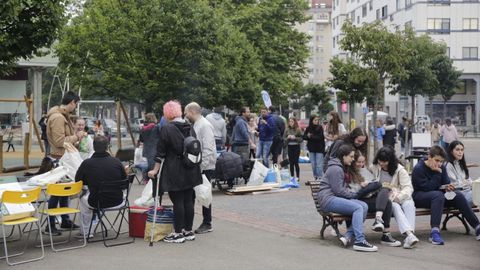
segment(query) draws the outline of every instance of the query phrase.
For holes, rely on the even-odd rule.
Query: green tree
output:
[[[261,89],[259,82],[261,63],[255,50],[244,34],[225,17],[222,10],[213,8],[206,0],[180,0],[176,1],[162,0],[100,0],[87,2],[82,13],[71,22],[62,33],[57,49],[63,67],[69,67],[72,85],[80,85],[86,90],[86,94],[108,96],[143,103],[148,111],[159,108],[168,99],[177,99],[183,102],[194,100],[207,108],[220,104],[236,109],[243,105],[256,103]]]
[[[390,80],[385,80],[393,76],[400,77],[404,76],[405,72],[404,67],[406,57],[409,48],[404,45],[404,36],[399,32],[390,32],[385,25],[378,21],[370,24],[364,24],[359,27],[355,26],[347,20],[342,27],[344,35],[340,42],[341,49],[348,52],[355,61],[361,66],[369,71],[368,77],[375,81],[375,87],[373,93],[374,101],[374,108],[376,108],[380,101],[384,95],[384,88],[389,88],[393,87]],[[375,123],[377,116],[377,110],[374,109],[372,120],[372,130],[376,135],[376,128]],[[374,150],[377,151],[377,141],[374,139]]]
[[[333,109],[333,105],[329,102],[331,101],[331,97],[324,85],[316,84],[307,84],[302,87],[299,91],[292,95],[293,99],[298,101],[298,107],[303,108],[308,112],[312,111],[316,106],[320,115],[325,115]]]
[[[64,19],[64,14],[65,0],[3,0],[0,6],[0,76],[8,74],[13,64],[21,58],[28,59],[38,54],[45,53],[40,50],[43,48],[49,48],[56,38],[59,27],[63,25]]]
[[[445,45],[433,41],[428,35],[416,36],[414,32],[410,29],[407,29],[405,37],[405,44],[409,49],[409,53],[406,58],[405,68],[406,76],[397,77],[393,77],[392,81],[397,84],[396,88],[390,92],[393,94],[399,94],[410,97],[412,105],[411,118],[415,116],[415,95],[429,96],[433,96],[439,93],[438,82],[437,76],[433,64],[435,60],[441,55],[445,54]]]
[[[327,83],[329,86],[340,90],[337,94],[340,99],[349,103],[350,109],[349,120],[351,120],[354,115],[355,103],[362,103],[366,101],[371,104],[373,103],[373,97],[376,84],[376,72],[367,68],[361,66],[351,58],[343,59],[336,57],[331,60],[330,73],[332,74],[332,78]]]
[[[443,100],[443,120],[447,117],[446,103],[455,93],[455,89],[463,87],[463,83],[460,79],[462,72],[456,69],[456,68],[453,64],[453,62],[444,51],[444,53],[437,56],[432,65],[434,71],[438,82],[437,87],[438,92],[441,96]]]
[[[235,25],[239,27],[254,47],[260,58],[261,62],[261,72],[259,81],[263,89],[268,91],[274,104],[280,104],[297,89],[301,87],[301,81],[305,74],[305,65],[309,52],[306,45],[310,38],[309,36],[296,30],[293,26],[308,21],[305,13],[308,9],[308,5],[307,1],[301,0],[267,0],[261,1],[249,0],[245,1],[227,0],[222,1],[216,0],[211,0],[214,4],[222,3],[224,9]]]

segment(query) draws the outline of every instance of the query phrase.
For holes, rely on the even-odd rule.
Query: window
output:
[[[333,39],[333,48],[335,48],[336,47],[335,36]]]
[[[450,0],[428,0],[428,4],[431,5],[450,5]]]
[[[476,18],[464,18],[463,21],[463,30],[477,30],[478,28],[478,19]]]
[[[369,3],[369,10],[372,11],[373,9],[373,0],[370,0]]]
[[[428,18],[427,21],[427,28],[429,33],[445,34],[449,34],[450,32],[450,19],[448,18]]]
[[[379,20],[380,18],[381,11],[382,10],[378,9],[376,11],[376,19]]]
[[[362,7],[362,17],[366,17],[367,13],[367,4],[364,4]]]
[[[357,24],[361,23],[360,22],[360,16],[357,16]]]
[[[450,59],[450,47],[446,47],[446,54]]]
[[[465,59],[478,59],[478,47],[463,47],[462,50],[462,58]]]
[[[353,10],[350,14],[350,19],[352,23],[355,23],[355,10]]]
[[[405,0],[405,7],[406,9],[412,6],[412,0]]]
[[[407,21],[404,26],[405,26],[405,29],[410,28],[412,28],[412,21]]]
[[[382,7],[381,11],[382,19],[385,19],[388,15],[388,8],[387,10],[388,6],[386,5]]]
[[[401,9],[401,1],[403,0],[396,0],[396,9],[397,11]]]

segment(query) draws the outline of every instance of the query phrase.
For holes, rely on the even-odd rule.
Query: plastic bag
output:
[[[57,183],[65,178],[68,172],[67,167],[66,169],[64,166],[60,166],[50,171],[43,174],[37,175],[27,180],[28,185],[41,186],[45,186],[49,184]]]
[[[281,174],[279,169],[277,165],[275,163],[271,169],[270,168],[264,180],[264,182],[269,183],[281,183]]]
[[[283,169],[281,170],[280,171],[281,179],[281,183],[282,185],[287,184],[289,184],[291,182],[291,178],[292,178],[288,169]]]
[[[143,156],[143,147],[139,147],[135,149],[134,156],[134,165],[138,165],[147,163],[147,159],[144,157]]]
[[[474,205],[480,206],[480,179],[478,179],[472,182],[472,200]]]
[[[206,176],[202,174],[203,183],[194,187],[194,188],[196,199],[201,205],[208,208],[210,205],[212,201],[212,188],[211,184]]]
[[[153,183],[151,179],[150,179],[143,189],[141,196],[134,201],[134,205],[143,206],[153,206],[154,204],[154,200],[152,195],[153,187],[152,188]]]
[[[268,173],[269,169],[260,162],[261,161],[256,160],[255,162],[248,181],[247,186],[253,186],[262,185]]]
[[[78,151],[72,144],[68,143],[64,143],[65,152],[61,159],[60,158],[59,164],[67,169],[67,175],[70,179],[74,180],[77,171],[83,161],[83,160]]]

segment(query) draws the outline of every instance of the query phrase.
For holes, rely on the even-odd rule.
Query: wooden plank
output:
[[[0,102],[25,102],[25,100],[23,99],[0,99]],[[30,99],[28,99],[28,101],[33,101]]]
[[[117,101],[116,104],[116,113],[117,131],[117,137],[118,149],[122,149],[122,143],[121,138],[122,140],[121,131],[121,125],[120,120],[121,122],[121,117],[120,110],[121,112],[120,105],[120,101]]]
[[[24,148],[24,165],[25,169],[29,170],[29,152],[30,138],[30,134],[28,131],[25,135]]]
[[[34,112],[32,99],[27,98],[27,96],[24,96],[25,101],[29,110],[29,120],[31,120],[31,123],[29,124],[33,125],[33,128],[37,138],[38,142],[40,146],[41,152],[44,153],[45,151],[43,140],[41,140],[41,136],[37,125],[35,120],[33,110]],[[31,107],[31,112],[30,110]],[[32,127],[31,125],[30,128]]]
[[[3,134],[0,134],[0,140],[2,143],[2,151],[0,153],[0,172],[3,172]]]
[[[123,114],[124,118],[126,122],[127,128],[127,132],[128,132],[130,136],[132,141],[132,145],[135,147],[136,146],[135,141],[135,139],[132,132],[131,127],[128,116],[122,102],[120,101],[119,100],[121,110]]]

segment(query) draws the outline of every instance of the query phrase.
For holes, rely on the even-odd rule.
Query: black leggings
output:
[[[384,227],[386,228],[390,228],[390,222],[392,215],[392,203],[389,199],[389,196],[390,190],[385,188],[381,188],[379,192],[374,197],[361,199],[363,201],[368,204],[368,212],[373,212],[382,211],[383,213],[382,218],[384,222]]]
[[[170,199],[173,203],[174,221],[174,225],[175,233],[181,233],[184,228],[186,232],[192,230],[194,215],[193,190],[191,187],[190,189],[179,191],[170,191],[168,192]]]
[[[300,154],[300,145],[288,145],[288,154],[290,169],[291,176],[293,177],[295,176],[294,172],[294,168],[298,179],[300,176],[299,158]]]

